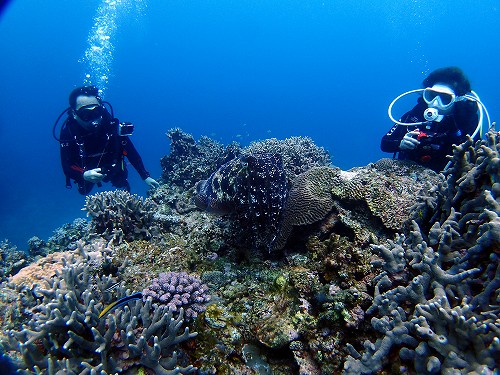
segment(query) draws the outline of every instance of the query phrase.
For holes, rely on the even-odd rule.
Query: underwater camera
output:
[[[133,134],[134,129],[134,125],[130,122],[121,122],[120,124],[119,122],[118,132],[119,136],[129,136]]]

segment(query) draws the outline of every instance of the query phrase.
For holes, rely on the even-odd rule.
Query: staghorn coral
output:
[[[500,260],[497,253],[500,237],[498,217],[500,208],[495,185],[500,177],[498,163],[500,135],[491,129],[485,139],[473,145],[470,139],[454,149],[451,168],[446,173],[446,181],[439,184],[413,208],[420,223],[413,221],[408,235],[401,235],[387,246],[377,246],[373,248],[384,260],[374,263],[384,270],[376,279],[374,301],[366,313],[372,315],[372,327],[382,336],[373,343],[367,340],[363,344],[364,349],[361,354],[350,344],[350,355],[344,365],[344,374],[371,374],[383,368],[394,351],[398,350],[401,363],[411,363],[417,374],[448,373],[474,373],[493,374],[500,365],[500,326],[498,302],[500,295]]]
[[[454,180],[424,183],[426,176],[386,159],[369,166],[341,173],[345,184],[351,176],[350,194],[330,194],[333,204],[323,219],[311,224],[294,227],[287,250],[264,261],[257,251],[241,262],[241,252],[252,250],[244,239],[252,230],[241,227],[241,223],[194,210],[187,205],[195,191],[167,183],[150,194],[158,205],[163,205],[155,220],[161,220],[162,232],[151,240],[137,239],[119,244],[109,243],[113,265],[119,265],[127,260],[132,264],[112,275],[131,290],[141,290],[151,282],[152,275],[170,271],[196,273],[209,286],[214,301],[193,323],[199,333],[195,342],[183,342],[178,358],[184,367],[188,356],[196,359],[200,374],[232,374],[267,371],[277,375],[307,373],[336,374],[341,372],[346,351],[351,354],[346,373],[387,373],[426,374],[443,372],[491,374],[499,365],[490,361],[498,356],[500,281],[498,245],[498,187],[489,162],[471,172],[481,157],[495,158],[488,143],[486,152],[469,145],[463,149],[464,166]],[[394,178],[393,185],[403,176],[423,184],[423,190],[414,196],[418,203],[411,210],[415,223],[408,221],[397,236],[395,230],[386,228],[381,218],[373,214],[366,200],[363,185],[357,182],[368,168]],[[8,286],[3,290],[0,302],[0,320],[5,331],[31,319],[27,303],[17,308],[26,312],[23,316],[11,318],[4,306],[15,307],[22,299],[39,304],[42,289],[24,286],[20,293],[11,295]],[[136,359],[126,348],[125,335],[117,332],[109,353],[123,373],[153,373],[152,366],[138,368]],[[124,288],[117,288],[113,297],[101,291],[110,281],[91,278],[92,297],[101,306],[125,294]],[[115,321],[126,309],[137,316],[142,314],[134,302],[105,317]],[[101,277],[104,269],[97,258],[91,261],[90,274]],[[393,215],[400,215],[397,201],[388,197]],[[457,201],[450,200],[448,190],[452,185]],[[134,335],[144,331],[139,318]],[[62,364],[56,363],[61,374],[69,360]],[[388,185],[388,195],[398,193]],[[466,181],[462,192],[457,191],[462,181]],[[32,281],[44,285],[43,278]],[[49,271],[52,261],[43,265]]]
[[[207,292],[209,288],[204,284],[199,279],[184,272],[168,272],[159,274],[158,278],[153,279],[152,284],[145,288],[142,292],[143,300],[151,299],[154,308],[165,305],[176,317],[182,309],[184,312],[184,319],[187,321],[194,320],[198,315],[206,309],[206,303],[210,301],[211,297]]]
[[[37,290],[43,300],[32,309],[33,316],[29,323],[20,331],[11,330],[4,345],[11,351],[16,351],[21,354],[24,362],[23,368],[27,374],[44,373],[51,375],[62,373],[86,374],[91,373],[107,374],[123,372],[133,366],[143,366],[159,374],[167,375],[192,373],[196,370],[193,366],[177,367],[178,356],[175,351],[176,345],[197,335],[186,328],[182,334],[178,333],[184,321],[182,310],[176,319],[163,307],[155,308],[150,301],[136,301],[99,320],[99,313],[104,305],[95,298],[106,295],[105,290],[116,280],[111,277],[93,275],[91,268],[92,258],[88,253],[82,262],[80,258],[70,256],[62,258],[64,266],[57,276],[47,280],[48,288]],[[117,288],[118,298],[127,292],[122,288]],[[103,249],[98,246],[89,249],[98,252]],[[79,243],[80,252],[85,251],[83,244]]]
[[[93,232],[104,237],[108,240],[112,240],[116,243],[120,243],[124,240],[129,241],[136,239],[149,239],[157,235],[159,230],[154,220],[154,215],[157,205],[149,198],[144,199],[140,197],[121,190],[115,190],[98,193],[87,197],[84,209],[92,219],[91,225]]]

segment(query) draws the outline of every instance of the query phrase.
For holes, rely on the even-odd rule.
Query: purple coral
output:
[[[202,284],[201,280],[184,272],[168,272],[159,274],[158,278],[153,279],[152,284],[143,290],[143,300],[146,301],[148,297],[151,297],[153,306],[165,305],[176,315],[179,313],[181,306],[184,310],[184,319],[187,321],[191,319],[195,319],[199,313],[203,312],[206,308],[205,304],[211,299],[211,295],[207,294],[208,288],[205,284]]]

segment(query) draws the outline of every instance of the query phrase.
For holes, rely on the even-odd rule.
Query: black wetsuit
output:
[[[382,139],[381,144],[381,150],[384,152],[398,153],[398,159],[414,161],[437,172],[442,171],[445,167],[448,161],[446,155],[452,155],[452,144],[457,145],[465,141],[467,134],[472,135],[478,125],[477,104],[471,101],[464,101],[455,103],[452,114],[447,115],[439,122],[435,121],[416,126],[406,126],[395,124]],[[411,110],[403,115],[400,121],[406,123],[412,123],[425,121],[423,114],[428,107],[424,100],[420,97],[415,107]],[[406,133],[417,129],[423,132],[418,139],[420,143],[415,149],[405,150],[400,150],[399,145]]]
[[[106,175],[102,182],[111,182],[113,186],[129,191],[130,187],[127,180],[128,174],[124,158],[126,157],[137,171],[143,180],[150,176],[146,169],[140,156],[128,136],[118,136],[119,121],[107,113],[95,131],[88,131],[83,128],[69,115],[62,127],[60,134],[60,147],[62,168],[66,178],[66,186],[71,187],[70,179],[78,185],[78,191],[82,194],[88,194],[95,184],[83,179],[83,173],[94,168],[101,168],[101,173]]]

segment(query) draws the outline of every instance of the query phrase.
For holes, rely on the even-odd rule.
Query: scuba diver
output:
[[[404,93],[395,98],[388,108],[389,117],[395,124],[381,140],[381,151],[386,152],[397,153],[400,160],[411,160],[434,171],[439,172],[447,168],[448,163],[447,155],[452,155],[452,144],[458,145],[466,140],[466,135],[470,135],[475,141],[482,137],[483,112],[488,116],[488,126],[490,123],[488,113],[485,107],[477,95],[471,88],[470,82],[459,67],[444,67],[431,72],[423,81],[423,89],[412,90]],[[392,115],[392,105],[402,97],[414,93],[421,93],[414,108],[403,115],[398,122]]]
[[[128,173],[125,163],[125,156],[149,187],[155,188],[159,187],[159,183],[147,172],[140,156],[129,137],[133,131],[133,124],[125,122],[120,123],[118,119],[114,118],[111,104],[102,101],[97,88],[93,86],[83,86],[75,89],[69,94],[69,107],[60,114],[54,125],[53,132],[54,138],[60,142],[60,152],[63,171],[66,177],[66,187],[71,188],[71,179],[77,184],[79,193],[85,195],[89,193],[95,185],[101,186],[103,182],[110,182],[115,187],[130,191],[130,186],[127,179]],[[64,114],[68,115],[62,126],[59,139],[55,134],[57,125]]]

